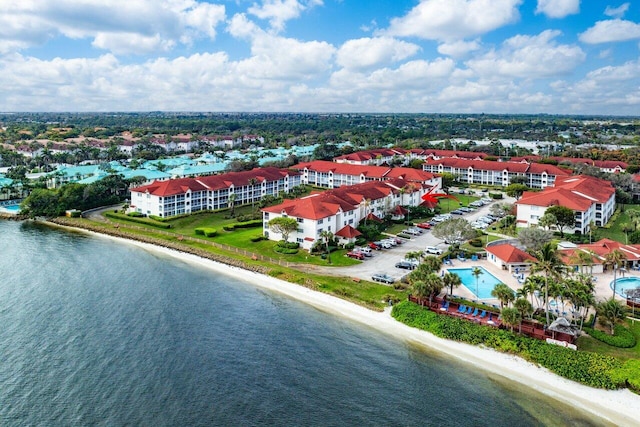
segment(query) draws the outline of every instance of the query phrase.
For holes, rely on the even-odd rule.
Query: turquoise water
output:
[[[636,277],[628,277],[624,278],[618,278],[616,281],[616,293],[622,297],[626,298],[625,290],[630,289],[635,289],[640,287],[640,278]],[[610,287],[613,291],[613,280],[610,284]]]
[[[457,274],[461,279],[464,286],[479,299],[492,299],[491,292],[496,284],[500,283],[502,282],[482,267],[479,267],[483,274],[478,277],[477,286],[478,293],[476,295],[476,277],[472,275],[473,268],[463,268],[447,269],[449,272]]]
[[[5,206],[0,206],[0,211],[5,211],[5,212],[17,214],[20,210],[20,206],[18,205],[7,205]]]
[[[598,419],[494,374],[487,375],[435,350],[401,341],[360,324],[337,317],[242,281],[133,246],[95,237],[49,228],[28,222],[0,221],[0,426],[416,426],[439,425],[474,426],[580,426],[603,425]]]

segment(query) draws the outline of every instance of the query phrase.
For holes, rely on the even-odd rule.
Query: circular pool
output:
[[[625,278],[619,278],[615,280],[616,284],[616,288],[615,289],[616,293],[624,298],[628,297],[626,293],[627,290],[640,288],[640,277],[627,277]],[[613,289],[613,280],[610,284],[610,288]]]

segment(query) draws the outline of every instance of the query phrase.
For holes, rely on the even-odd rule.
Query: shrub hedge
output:
[[[260,220],[252,220],[250,221],[246,221],[246,222],[230,224],[223,226],[224,231],[232,231],[236,229],[245,228],[249,228],[262,227],[264,221]]]
[[[195,234],[198,235],[203,235],[207,237],[213,237],[217,234],[217,230],[215,228],[205,227],[199,227],[195,229]]]
[[[126,221],[138,223],[148,225],[159,228],[166,229],[171,228],[171,224],[160,223],[149,218],[143,217],[135,217],[113,212],[105,212],[104,215],[109,218],[118,219]]]
[[[276,247],[278,247],[288,249],[298,249],[299,247],[299,243],[295,242],[289,242],[282,240],[281,240],[276,243]]]
[[[611,335],[602,331],[587,327],[582,329],[592,337],[609,345],[620,348],[630,348],[636,346],[636,339],[632,332],[623,326],[621,325],[615,325],[614,330],[614,335]]]
[[[255,243],[256,242],[257,242],[269,239],[267,237],[263,235],[258,235],[260,236],[257,236],[250,238],[250,241]]]
[[[274,251],[278,253],[285,254],[294,254],[298,253],[298,249],[294,249],[283,247],[277,245],[275,246],[274,247]]]
[[[611,389],[640,386],[640,364],[624,363],[613,357],[591,352],[577,351],[562,347],[548,344],[543,341],[517,335],[508,331],[479,325],[457,318],[440,315],[406,300],[393,306],[392,316],[397,320],[408,325],[425,330],[437,336],[476,345],[480,344],[500,351],[517,355],[527,360],[540,365],[563,377],[597,388]]]

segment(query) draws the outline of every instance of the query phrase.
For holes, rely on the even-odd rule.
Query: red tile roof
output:
[[[549,187],[539,192],[524,192],[522,196],[516,203],[518,205],[529,205],[546,207],[556,205],[562,205],[576,211],[585,211],[594,203],[605,203],[615,194],[615,190],[609,181],[589,176],[580,175],[567,177],[557,178],[553,187]]]
[[[347,225],[335,233],[335,235],[341,237],[349,239],[357,237],[361,235],[362,233],[357,230],[350,225]]]
[[[183,178],[179,179],[174,179],[163,181],[154,181],[153,183],[131,189],[132,192],[146,193],[147,192],[155,196],[163,197],[176,195],[185,193],[189,190],[193,192],[198,191],[206,191],[208,187],[206,187],[192,178]]]
[[[424,163],[431,165],[441,165],[445,167],[450,167],[460,169],[466,169],[470,168],[477,170],[507,171],[510,173],[528,173],[541,174],[545,172],[549,175],[564,176],[571,175],[571,172],[552,165],[532,163],[531,164],[518,162],[506,162],[449,158],[442,158],[438,160],[430,159]]]
[[[386,181],[371,181],[350,186],[345,186],[293,200],[287,200],[280,204],[262,209],[262,211],[280,214],[284,213],[293,217],[317,220],[335,215],[340,211],[345,212],[355,210],[366,200],[379,200],[389,195],[398,193],[401,188],[405,188],[411,191],[418,191],[424,187],[420,183],[408,183],[400,178]]]
[[[319,161],[304,162],[293,166],[292,169],[297,170],[302,170],[306,169],[318,172],[331,172],[335,174],[348,175],[363,175],[369,178],[383,179],[390,178],[403,178],[407,181],[425,182],[434,179],[434,174],[417,169],[401,167],[395,168],[391,168],[384,166],[362,165],[356,165],[345,163],[340,163],[317,160]]]
[[[528,263],[537,261],[536,258],[516,247],[509,244],[499,244],[497,245],[487,246],[486,251],[494,255],[499,259],[509,264],[516,263]]]
[[[276,181],[282,179],[287,175],[297,175],[297,172],[270,167],[268,168],[257,168],[250,171],[232,172],[220,175],[215,175],[203,177],[174,179],[163,181],[154,181],[153,183],[131,189],[132,192],[148,192],[156,196],[162,197],[175,195],[184,193],[188,190],[195,191],[218,190],[228,188],[233,184],[236,187],[245,186],[249,185],[249,180],[255,178],[257,182],[270,181]]]
[[[626,245],[616,241],[606,238],[600,240],[591,244],[578,245],[580,249],[589,250],[601,257],[605,256],[609,253],[617,249],[624,253],[628,260],[640,260],[640,245]]]

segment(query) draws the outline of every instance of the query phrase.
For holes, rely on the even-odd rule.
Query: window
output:
[[[269,218],[269,214],[270,213],[266,212],[264,214],[264,219],[268,220]]]
[[[319,219],[317,222],[317,224],[322,224],[324,220],[325,219]]]
[[[297,222],[300,223],[304,223],[304,219],[302,218],[297,218]]]

